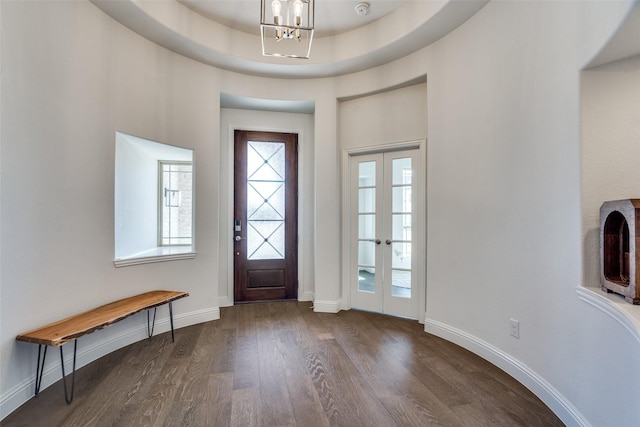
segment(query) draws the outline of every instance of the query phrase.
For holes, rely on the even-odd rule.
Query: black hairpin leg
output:
[[[148,338],[152,338],[155,325],[156,313],[157,307],[154,307],[153,321],[151,321],[149,311],[151,310],[147,310],[147,326]],[[175,342],[174,331],[173,315],[172,308],[172,304],[170,301],[169,304],[170,322],[171,328],[172,342]]]
[[[153,323],[150,322],[150,316],[149,311],[151,310],[147,310],[147,326],[148,338],[151,338],[153,335],[153,333],[155,325],[156,313],[157,307],[154,307]]]
[[[45,360],[46,356],[47,346],[45,345],[39,344],[38,351],[38,355],[36,371],[35,393],[36,397],[39,393],[41,386]],[[42,354],[42,365],[41,362],[41,348],[44,347],[44,351]]]
[[[60,345],[60,351],[62,374],[62,378],[66,403],[69,404],[72,402],[74,393],[75,383],[76,360],[77,348],[77,340],[74,341],[73,366],[72,376],[71,383],[71,391],[70,396],[68,396],[67,387],[67,383],[65,373],[63,353],[63,349]]]
[[[171,326],[172,342],[175,342],[174,333],[173,315],[172,310],[172,302],[169,302],[170,321]]]

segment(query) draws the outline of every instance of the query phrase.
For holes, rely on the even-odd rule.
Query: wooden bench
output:
[[[68,404],[72,402],[75,383],[76,358],[77,350],[77,339],[83,336],[112,325],[119,321],[143,311],[147,309],[147,330],[148,338],[152,337],[155,324],[156,310],[159,305],[169,304],[170,319],[172,339],[174,342],[174,334],[172,302],[178,299],[188,296],[187,292],[156,290],[116,301],[47,325],[17,336],[16,340],[39,344],[36,373],[35,396],[39,393],[41,385],[47,346],[53,346],[60,347],[60,354],[65,400]],[[73,368],[70,397],[67,394],[67,382],[66,380],[62,345],[74,341]],[[154,308],[153,322],[150,322],[149,309]]]

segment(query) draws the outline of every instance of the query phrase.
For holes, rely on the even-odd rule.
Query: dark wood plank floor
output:
[[[172,344],[169,332],[115,351],[77,371],[75,398],[71,405],[65,405],[61,382],[50,386],[2,421],[2,426],[303,426],[554,426],[563,424],[544,404],[519,383],[486,361],[455,345],[425,333],[418,322],[354,310],[333,314],[313,313],[311,303],[279,302],[221,308],[221,320],[176,330],[176,342]]]

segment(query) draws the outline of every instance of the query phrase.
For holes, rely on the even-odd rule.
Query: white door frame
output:
[[[351,227],[351,197],[350,162],[352,156],[410,149],[417,149],[423,178],[421,183],[423,194],[419,201],[418,210],[423,214],[416,218],[418,233],[415,240],[415,252],[418,256],[416,262],[423,266],[415,277],[416,289],[418,293],[418,301],[417,314],[419,323],[424,323],[426,308],[426,229],[427,184],[426,179],[427,173],[426,140],[413,140],[379,145],[345,149],[342,154],[342,224],[341,229],[343,262],[341,268],[342,283],[341,290],[341,309],[351,309],[350,280],[351,261],[349,255],[351,251],[350,231]]]
[[[228,185],[230,190],[227,196],[226,217],[222,219],[221,224],[227,224],[227,230],[220,234],[224,236],[228,232],[226,247],[226,251],[228,255],[226,273],[226,280],[227,296],[219,299],[220,306],[235,306],[234,295],[234,243],[231,232],[234,215],[234,163],[235,140],[234,136],[235,130],[243,130],[263,132],[291,133],[298,134],[298,228],[298,301],[305,301],[312,300],[301,287],[304,276],[304,256],[305,238],[301,228],[305,212],[304,195],[304,176],[302,172],[304,153],[307,149],[305,141],[305,132],[304,128],[250,125],[243,125],[234,122],[229,124],[227,131],[227,157]]]

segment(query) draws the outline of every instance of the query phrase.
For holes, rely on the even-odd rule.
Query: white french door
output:
[[[421,164],[418,149],[350,156],[350,252],[351,307],[355,308],[411,318],[418,318],[418,300],[423,277],[419,254],[425,243],[420,239],[423,191]]]

